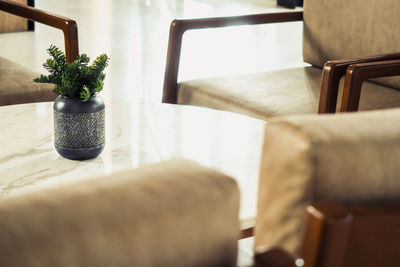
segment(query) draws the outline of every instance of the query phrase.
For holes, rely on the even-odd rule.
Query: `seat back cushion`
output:
[[[55,89],[53,84],[34,83],[32,80],[40,75],[34,72],[29,69],[6,58],[0,57],[0,106],[6,105],[39,102],[53,101],[58,95],[52,91]]]
[[[6,12],[0,11],[0,33],[14,32],[19,31],[27,31],[28,29],[28,23],[27,19],[17,16],[14,15]],[[16,3],[27,5],[28,0],[13,0],[13,2],[18,2]]]
[[[303,57],[305,62],[321,67],[329,60],[350,58],[388,53],[400,52],[400,32],[396,29],[400,29],[400,1],[396,0],[333,0],[306,0],[304,5]],[[394,78],[378,79],[379,83],[397,88],[400,88],[400,79]]]
[[[124,171],[104,177],[91,179],[78,183],[38,190],[1,200],[0,205],[0,266],[58,267],[77,266],[87,267],[112,266],[235,266],[237,253],[237,241],[239,234],[238,212],[239,206],[239,191],[235,180],[214,170],[203,167],[191,161],[176,159],[128,171]]]
[[[260,175],[257,218],[255,232],[255,248],[262,246],[272,247],[280,246],[295,254],[299,252],[306,218],[306,207],[310,204],[318,201],[332,201],[341,204],[387,203],[400,202],[400,108],[376,111],[369,111],[336,115],[308,115],[287,117],[273,120],[267,124],[265,138]]]

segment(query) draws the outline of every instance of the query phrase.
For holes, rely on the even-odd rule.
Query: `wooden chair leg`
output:
[[[344,254],[346,247],[348,235],[353,218],[351,214],[345,209],[332,203],[322,203],[307,207],[308,217],[308,221],[300,254],[305,263],[305,266],[310,267],[316,266],[331,267],[341,266],[344,258]]]

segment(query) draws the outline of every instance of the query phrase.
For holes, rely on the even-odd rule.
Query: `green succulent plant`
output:
[[[54,92],[66,97],[79,98],[84,102],[85,102],[92,96],[103,90],[103,81],[105,77],[104,70],[108,65],[109,58],[105,53],[97,57],[91,66],[88,66],[90,59],[86,54],[79,55],[76,60],[71,63],[67,62],[65,54],[57,47],[52,44],[48,50],[47,48],[48,53],[52,58],[47,59],[46,63],[43,64],[44,68],[51,74],[47,75],[42,75],[34,79],[34,82],[43,83],[50,83],[55,84]]]

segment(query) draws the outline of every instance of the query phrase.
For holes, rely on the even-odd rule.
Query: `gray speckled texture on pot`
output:
[[[57,148],[70,149],[89,149],[101,147],[105,145],[105,127],[104,123],[105,119],[105,109],[93,113],[73,114],[64,113],[54,110],[54,122],[55,145]]]

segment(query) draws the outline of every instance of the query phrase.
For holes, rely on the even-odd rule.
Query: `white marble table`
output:
[[[53,146],[53,118],[52,103],[43,103],[16,105],[0,107],[0,198],[30,190],[35,190],[40,187],[59,185],[80,179],[94,179],[99,176],[123,169],[131,168],[175,157],[182,157],[196,161],[206,166],[215,168],[237,179],[241,192],[241,203],[240,218],[244,221],[255,217],[256,211],[257,185],[265,122],[242,115],[203,108],[179,105],[116,103],[106,103],[106,148],[98,158],[85,161],[71,161],[58,155]]]

